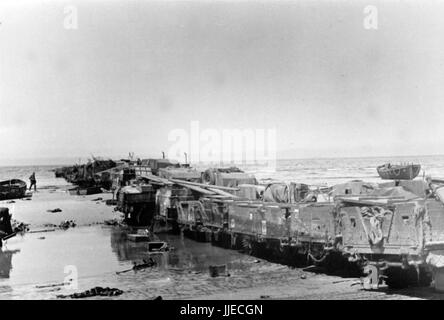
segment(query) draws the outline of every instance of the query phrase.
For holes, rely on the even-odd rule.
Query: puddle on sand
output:
[[[75,266],[78,277],[78,287],[76,291],[86,290],[96,286],[109,287],[125,287],[162,286],[170,282],[171,270],[182,270],[196,274],[208,274],[208,265],[227,264],[228,270],[248,270],[251,266],[251,257],[242,254],[235,251],[219,248],[207,243],[201,243],[176,235],[160,234],[158,238],[168,242],[173,249],[168,254],[157,254],[152,257],[158,262],[158,266],[147,272],[141,272],[140,277],[132,271],[121,275],[116,275],[116,271],[120,271],[132,268],[134,262],[139,263],[148,256],[146,243],[141,242],[137,243],[127,241],[125,235],[127,231],[123,229],[100,226],[74,228],[64,231],[59,230],[52,232],[27,234],[9,239],[0,252],[0,299],[20,298],[28,299],[54,298],[57,294],[74,292],[63,286],[58,287],[36,288],[36,286],[63,283],[73,274],[66,266]]]

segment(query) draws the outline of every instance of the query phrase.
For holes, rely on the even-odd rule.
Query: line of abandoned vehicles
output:
[[[127,225],[149,227],[155,232],[165,231],[179,232],[198,241],[207,241],[219,246],[235,249],[266,259],[300,267],[319,267],[331,274],[357,276],[366,275],[363,279],[364,288],[376,288],[384,282],[391,288],[400,288],[410,286],[428,286],[432,283],[437,290],[444,290],[444,180],[427,177],[414,179],[419,173],[418,165],[382,165],[376,169],[383,180],[379,183],[372,183],[356,180],[328,187],[311,186],[306,184],[274,182],[260,185],[255,177],[236,168],[213,168],[203,171],[166,159],[143,160],[100,163],[97,159],[86,168],[76,170],[77,181],[88,181],[88,187],[105,186],[115,192],[117,210],[123,212]],[[73,167],[60,169],[56,174],[74,182]]]

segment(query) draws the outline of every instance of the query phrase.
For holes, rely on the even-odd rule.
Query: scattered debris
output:
[[[17,235],[16,234],[15,232],[13,233],[12,233],[8,235],[2,237],[2,239],[0,239],[0,243],[1,245],[1,240],[5,241]]]
[[[63,288],[60,287],[56,287],[52,288],[48,288],[47,290],[44,291],[49,292],[59,291]]]
[[[123,294],[123,291],[119,289],[106,287],[107,288],[98,287],[96,287],[82,292],[66,295],[57,295],[57,298],[86,298],[96,296],[117,296]]]
[[[71,227],[75,227],[76,225],[75,221],[73,220],[66,220],[62,222],[61,222],[59,226],[61,228],[66,230],[67,229]]]
[[[61,212],[63,211],[59,208],[58,208],[51,210],[47,210],[47,212],[54,213]]]
[[[355,279],[347,279],[343,280],[340,280],[331,282],[334,284],[346,282],[356,282],[358,281]],[[358,282],[361,283],[359,280]]]
[[[211,277],[225,276],[229,276],[229,275],[226,270],[226,266],[225,264],[223,265],[210,265],[209,268],[209,272]]]
[[[150,253],[157,252],[164,252],[169,251],[169,248],[167,242],[159,241],[148,242],[148,252],[152,252]]]
[[[127,239],[134,242],[151,241],[155,238],[153,234],[149,230],[145,229],[139,229],[136,234],[129,234],[127,235]]]
[[[117,200],[111,199],[109,199],[105,201],[105,204],[111,206],[117,205]]]
[[[317,268],[319,267],[315,265],[312,265],[302,268],[303,271],[309,270],[310,269]]]
[[[90,195],[95,194],[102,193],[102,189],[98,187],[94,186],[96,187],[92,187],[82,188],[78,187],[71,189],[68,190],[69,194],[72,195],[79,195],[85,197],[86,195]]]
[[[47,227],[54,228],[58,226],[56,225],[51,223],[47,223],[42,226]]]
[[[32,230],[27,233],[36,233],[47,232],[51,232],[56,230],[54,229],[43,229],[39,230]]]
[[[23,233],[29,231],[29,226],[30,224],[25,223],[17,221],[17,220],[12,219],[11,222],[12,227],[13,231],[13,232],[18,233]]]
[[[134,266],[130,269],[125,270],[121,271],[117,271],[116,274],[120,274],[128,272],[134,270],[132,271],[136,271],[152,267],[158,264],[151,258],[148,259],[150,260],[143,259],[143,263],[139,264],[134,263]]]
[[[110,220],[105,220],[104,223],[106,225],[114,226],[121,225],[121,221],[120,221],[117,219],[108,219]]]
[[[362,282],[360,281],[354,281],[356,282],[352,282],[350,285],[350,286],[361,285],[362,285]]]
[[[45,285],[36,285],[35,287],[40,289],[42,288],[57,287],[66,285],[70,285],[70,282],[64,282],[62,283],[51,284]],[[70,281],[72,281],[71,279]]]

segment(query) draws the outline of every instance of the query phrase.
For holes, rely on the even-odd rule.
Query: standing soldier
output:
[[[35,173],[34,171],[30,177],[29,176],[30,181],[30,185],[29,190],[33,189],[32,188],[33,185],[34,187],[34,191],[36,191],[36,182]]]

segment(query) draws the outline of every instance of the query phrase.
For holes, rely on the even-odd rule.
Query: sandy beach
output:
[[[164,299],[417,299],[425,298],[436,299],[444,297],[430,288],[412,289],[393,292],[384,287],[376,291],[364,291],[354,278],[344,278],[306,271],[270,262],[230,250],[191,240],[179,235],[159,234],[159,238],[168,242],[172,248],[170,252],[151,255],[157,263],[156,267],[119,274],[115,272],[131,269],[134,263],[138,263],[149,256],[145,242],[136,243],[126,240],[126,234],[135,231],[125,227],[104,225],[105,220],[119,218],[120,214],[111,206],[106,205],[104,201],[113,197],[110,193],[85,196],[73,196],[66,191],[69,186],[48,186],[34,193],[31,200],[0,201],[0,206],[8,207],[14,219],[30,224],[28,232],[9,239],[2,248],[0,259],[0,299],[58,299],[58,296],[84,291],[97,286],[123,289],[123,294],[116,297],[93,297],[88,299],[151,299],[160,296]],[[229,276],[209,277],[208,266],[226,263]],[[65,220],[74,220],[77,225],[64,231],[56,226]],[[73,269],[77,275],[77,289],[69,283],[62,284],[74,274]],[[46,212],[59,207],[61,212]]]
[[[32,193],[32,197],[7,201],[0,201],[0,206],[7,207],[13,215],[13,219],[30,224],[30,230],[42,229],[47,225],[58,224],[64,220],[74,220],[78,226],[86,226],[98,223],[103,223],[104,220],[111,219],[119,216],[114,210],[114,206],[106,206],[105,201],[112,198],[112,193],[106,193],[84,196],[73,196],[68,193],[68,189],[73,186],[46,186]],[[53,210],[61,208],[61,212],[48,212],[48,210]]]

